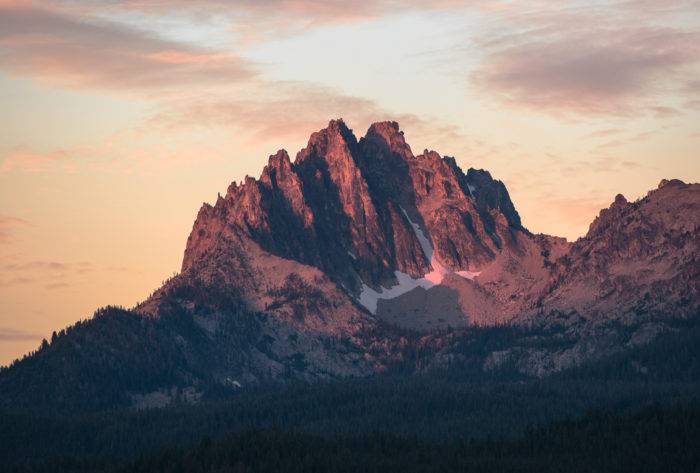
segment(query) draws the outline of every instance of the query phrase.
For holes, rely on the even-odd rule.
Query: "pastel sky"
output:
[[[456,158],[461,167],[485,168],[505,182],[527,228],[575,239],[585,233],[591,220],[620,193],[634,200],[666,178],[700,181],[700,1],[639,0],[599,1],[464,1],[178,0],[76,0],[31,2],[0,0],[0,365],[36,348],[41,339],[109,304],[134,305],[179,269],[185,242],[198,208],[247,174],[257,176],[270,154],[283,147],[294,155],[313,132],[339,116],[360,136],[374,120],[398,120],[416,154],[426,147]]]

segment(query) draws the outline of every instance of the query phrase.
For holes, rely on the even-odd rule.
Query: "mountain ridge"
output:
[[[376,122],[359,141],[342,120],[332,120],[327,127],[313,134],[293,162],[284,149],[270,156],[259,177],[231,183],[225,195],[200,208],[183,255],[182,271],[131,311],[108,309],[65,331],[30,356],[0,371],[0,407],[31,404],[33,389],[45,404],[60,409],[117,405],[149,407],[175,402],[194,402],[217,393],[270,382],[307,381],[366,376],[391,372],[424,372],[457,366],[490,376],[541,377],[618,354],[674,330],[678,322],[700,314],[699,253],[700,185],[665,180],[645,197],[631,204],[621,195],[593,221],[587,235],[574,242],[525,229],[504,185],[484,170],[470,169],[464,174],[455,159],[427,150],[415,156],[396,122]],[[95,400],[86,400],[84,392],[94,393]],[[489,329],[502,334],[495,342]],[[107,385],[102,376],[114,377]]]

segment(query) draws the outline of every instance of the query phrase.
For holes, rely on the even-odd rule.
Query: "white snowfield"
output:
[[[433,270],[425,275],[421,278],[413,278],[409,275],[400,271],[395,271],[394,273],[397,280],[397,284],[389,288],[380,287],[379,291],[375,290],[363,283],[361,292],[358,299],[359,303],[368,309],[371,313],[375,314],[377,309],[378,300],[383,299],[387,300],[398,297],[418,287],[428,289],[441,283],[446,275],[453,273],[452,271],[442,265],[437,259],[432,244],[418,224],[411,220],[405,209],[401,208],[406,218],[411,225],[427,260],[429,261]],[[454,273],[466,279],[473,279],[481,273],[479,272],[465,271],[456,271]]]

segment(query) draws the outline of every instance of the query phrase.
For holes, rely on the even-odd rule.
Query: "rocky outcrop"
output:
[[[271,156],[259,179],[247,177],[242,184],[233,183],[224,197],[202,207],[189,238],[183,262],[183,274],[196,273],[195,266],[225,267],[233,283],[256,310],[265,310],[255,302],[264,299],[249,274],[231,270],[240,263],[214,261],[232,245],[240,251],[236,261],[252,257],[241,248],[258,247],[255,253],[290,261],[312,268],[334,285],[359,312],[366,308],[379,319],[399,326],[428,331],[440,326],[489,325],[530,320],[536,314],[572,310],[587,317],[627,316],[634,311],[663,311],[672,304],[689,313],[696,307],[685,299],[696,301],[697,256],[697,187],[677,181],[663,181],[659,189],[638,202],[629,203],[622,195],[592,223],[588,234],[573,245],[560,238],[532,234],[524,227],[504,185],[482,169],[461,170],[455,159],[427,150],[415,156],[396,122],[374,123],[359,141],[342,120],[332,120],[326,128],[312,134],[306,147],[298,153],[293,163],[284,149]],[[316,309],[321,317],[329,318],[327,307]],[[677,287],[692,285],[689,296]],[[283,281],[291,272],[279,273]],[[451,315],[430,315],[441,311]]]
[[[621,320],[669,315],[697,315],[700,310],[700,265],[698,259],[700,252],[700,185],[663,180],[658,188],[636,202],[628,202],[623,195],[618,195],[610,207],[602,210],[591,225],[587,235],[574,243],[569,251],[557,261],[553,282],[544,292],[538,303],[543,311],[558,309],[575,310],[589,317]]]
[[[293,164],[284,150],[272,156],[259,179],[246,178],[242,184],[233,183],[224,198],[219,198],[214,206],[203,205],[189,238],[183,262],[183,272],[189,270],[195,261],[213,253],[218,245],[237,234],[246,236],[272,254],[315,266],[356,297],[365,285],[376,289],[396,284],[396,271],[418,278],[442,268],[452,271],[476,271],[495,258],[505,247],[518,247],[527,235],[503,185],[485,172],[470,170],[465,176],[453,158],[443,158],[433,151],[414,156],[396,122],[374,123],[359,142],[342,120],[332,120],[326,128],[312,134],[306,147],[298,153]],[[414,227],[414,223],[428,240],[434,254],[428,255]]]

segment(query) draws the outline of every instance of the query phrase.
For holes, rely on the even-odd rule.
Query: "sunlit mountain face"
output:
[[[470,2],[164,1],[0,1],[0,398],[0,462],[11,471],[642,471],[693,471],[700,459],[691,447],[700,441],[699,289],[700,141],[700,5],[696,2]]]

